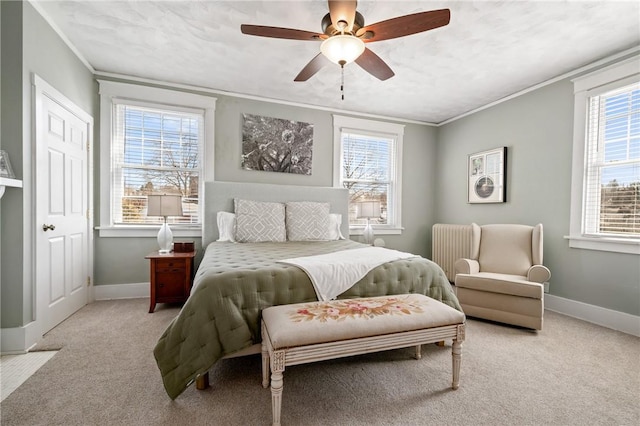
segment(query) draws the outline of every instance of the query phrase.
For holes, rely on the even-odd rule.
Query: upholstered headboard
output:
[[[261,201],[284,202],[293,201],[305,201],[328,202],[331,206],[331,213],[337,213],[342,215],[341,232],[347,239],[349,235],[348,214],[348,190],[343,188],[301,186],[253,183],[227,182],[205,182],[203,228],[203,235],[202,246],[206,247],[209,243],[217,240],[219,235],[217,225],[217,212],[221,211],[234,212],[234,198]]]

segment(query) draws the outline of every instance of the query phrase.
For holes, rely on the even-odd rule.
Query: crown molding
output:
[[[55,23],[53,20],[39,4],[31,0],[27,0],[30,5],[37,11],[62,40],[67,46],[91,73],[95,73],[95,69],[93,67],[88,61]]]

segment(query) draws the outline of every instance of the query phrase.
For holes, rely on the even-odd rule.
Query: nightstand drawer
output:
[[[186,269],[185,265],[180,266],[179,264],[178,266],[168,267],[157,267],[156,269],[156,273],[163,274],[172,274],[172,273],[185,275],[184,274]]]
[[[185,267],[186,267],[186,263],[185,259],[155,259],[156,271],[168,271],[179,268],[179,270],[184,271]]]

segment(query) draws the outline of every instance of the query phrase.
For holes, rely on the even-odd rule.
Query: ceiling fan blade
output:
[[[285,39],[315,41],[320,40],[321,34],[308,31],[287,28],[264,26],[245,24],[241,24],[241,31],[243,34],[266,37]]]
[[[302,81],[306,81],[318,72],[322,68],[331,62],[321,53],[319,53],[305,66],[295,78],[294,81],[298,82]]]
[[[363,41],[370,42],[386,40],[401,37],[426,31],[447,25],[450,21],[450,9],[440,9],[442,10],[427,11],[398,17],[383,21],[361,28],[356,35],[361,36],[364,34]]]
[[[356,0],[349,1],[341,0],[328,0],[328,3],[331,20],[334,28],[338,30],[340,29],[338,22],[343,21],[347,22],[347,26],[344,31],[352,31],[353,25],[355,18],[357,4]]]
[[[394,76],[395,74],[387,64],[382,59],[369,49],[365,47],[365,51],[355,61],[358,65],[375,77],[383,81]]]

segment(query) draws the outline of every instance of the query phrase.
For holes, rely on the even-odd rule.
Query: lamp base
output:
[[[160,228],[157,239],[159,246],[159,253],[164,254],[171,252],[173,240],[173,236],[168,224],[166,222],[166,217],[165,222]]]
[[[363,231],[363,242],[370,245],[373,244],[375,235],[372,227],[370,223],[369,218],[367,218],[367,223]]]

